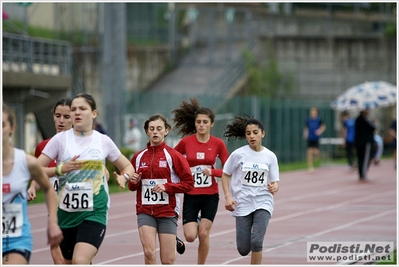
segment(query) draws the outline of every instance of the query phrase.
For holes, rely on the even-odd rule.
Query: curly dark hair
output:
[[[264,131],[264,127],[262,123],[258,120],[245,114],[246,115],[236,115],[233,120],[230,124],[226,125],[223,137],[227,137],[228,141],[230,138],[242,140],[246,138],[246,127],[249,125],[253,124],[259,126],[259,128],[263,131]]]
[[[174,120],[175,125],[173,129],[175,130],[179,129],[178,134],[182,134],[183,136],[190,135],[196,133],[195,121],[198,114],[202,114],[207,115],[210,119],[212,124],[214,122],[215,116],[214,112],[210,108],[201,107],[199,101],[195,98],[190,98],[191,104],[185,101],[182,101],[182,104],[176,109],[171,112],[174,114],[173,122]]]

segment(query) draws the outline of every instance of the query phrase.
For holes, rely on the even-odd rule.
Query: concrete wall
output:
[[[127,74],[127,96],[130,92],[144,90],[158,79],[164,72],[168,68],[170,59],[170,50],[166,47],[159,46],[155,47],[128,47],[127,56],[127,64],[126,68]],[[103,101],[107,100],[102,98],[103,93],[103,89],[101,81],[101,65],[96,64],[101,61],[100,55],[97,51],[85,52],[74,51],[74,58],[81,74],[82,75],[86,92],[93,95],[96,100],[99,111],[98,121],[103,121]]]
[[[366,81],[382,80],[397,84],[396,38],[372,37],[355,37],[289,36],[262,36],[257,44],[257,50],[259,55],[260,61],[267,62],[267,44],[270,44],[273,50],[273,54],[277,59],[279,68],[282,73],[292,73],[295,78],[295,95],[299,97],[328,100],[332,100],[340,93],[350,87]]]

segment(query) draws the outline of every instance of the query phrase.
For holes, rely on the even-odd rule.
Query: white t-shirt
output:
[[[268,190],[267,183],[279,181],[279,169],[276,155],[264,146],[263,150],[258,152],[253,150],[247,145],[237,149],[230,155],[223,168],[223,173],[225,173],[232,176],[230,183],[230,188],[233,199],[237,202],[237,205],[232,213],[232,216],[245,216],[258,209],[265,209],[271,214],[273,213],[274,205],[274,199],[272,194]]]
[[[61,132],[52,137],[48,143],[43,150],[42,153],[46,155],[52,159],[52,160],[56,159],[57,162],[62,162],[62,157],[64,154],[66,146],[66,132],[73,131],[73,128],[69,130]],[[121,154],[120,150],[112,140],[107,135],[101,134],[97,131],[93,130],[99,134],[101,139],[102,150],[104,154],[109,161],[114,162]],[[76,145],[80,147],[80,148],[89,147],[93,140],[94,132],[89,136],[79,136],[73,135],[75,140]]]
[[[126,146],[127,147],[135,151],[136,152],[140,150],[141,148],[141,139],[142,135],[140,131],[137,127],[133,127],[135,128],[130,129],[125,133],[124,138],[124,142]],[[133,143],[130,143],[131,142]]]

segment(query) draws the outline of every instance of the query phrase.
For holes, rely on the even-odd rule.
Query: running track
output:
[[[309,174],[306,170],[280,173],[280,190],[275,197],[275,211],[268,227],[264,243],[263,258],[262,264],[308,264],[306,257],[306,242],[362,242],[371,241],[394,242],[395,248],[397,243],[397,176],[391,159],[381,161],[379,166],[370,166],[369,175],[373,178],[371,182],[362,183],[357,180],[357,173],[348,173],[345,166],[328,166],[322,167]],[[111,195],[111,205],[107,231],[103,244],[94,260],[94,264],[109,265],[144,265],[143,255],[138,233],[135,211],[135,193],[129,191]],[[219,182],[220,192],[219,209],[211,233],[211,247],[206,264],[219,265],[238,265],[249,264],[250,256],[243,257],[238,254],[235,245],[235,220],[224,208],[224,195]],[[34,238],[34,248],[30,263],[38,265],[53,264],[45,236],[47,213],[44,204],[29,205],[28,211]],[[183,265],[196,264],[198,241],[186,244],[186,252],[182,255],[178,254],[175,264]],[[179,219],[178,234],[184,240],[181,222]]]

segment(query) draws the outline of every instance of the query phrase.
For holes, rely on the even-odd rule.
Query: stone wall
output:
[[[366,81],[382,80],[396,84],[397,65],[396,58],[396,38],[374,37],[342,37],[336,36],[332,37],[318,36],[261,36],[257,46],[257,51],[261,62],[267,62],[267,44],[271,45],[273,53],[277,60],[279,68],[282,73],[292,73],[295,78],[295,95],[298,97],[328,100],[332,100],[340,93],[350,87]]]

